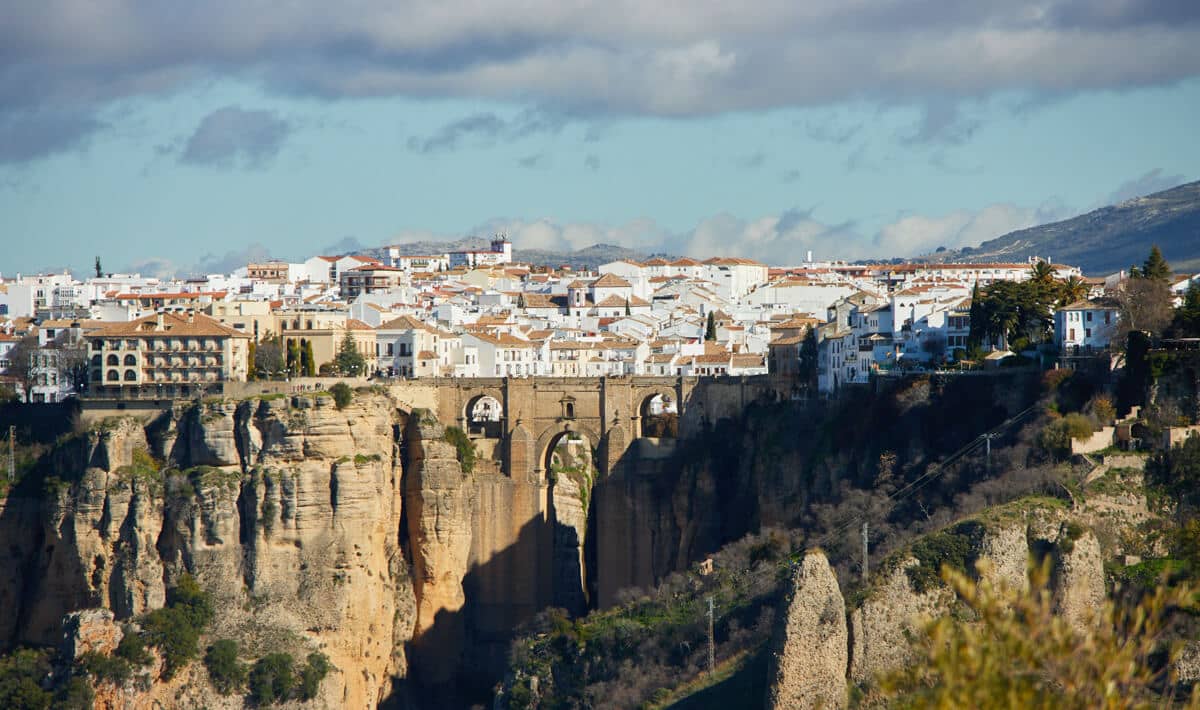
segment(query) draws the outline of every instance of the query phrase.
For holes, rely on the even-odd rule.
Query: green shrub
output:
[[[250,671],[248,681],[251,700],[260,705],[269,705],[285,701],[290,697],[295,681],[293,656],[285,653],[272,653],[258,660]]]
[[[457,458],[464,474],[472,473],[476,455],[475,448],[466,433],[458,427],[446,427],[442,438],[447,442],[455,446]]]
[[[109,655],[95,651],[88,651],[81,656],[78,662],[81,670],[86,674],[94,678],[97,683],[109,683],[119,686],[125,684],[131,676],[132,669],[129,662],[123,658]]]
[[[141,635],[127,628],[121,641],[113,654],[125,660],[133,666],[147,666],[153,661],[153,657],[145,647],[144,641]]]
[[[208,647],[204,660],[212,684],[223,695],[228,695],[241,689],[247,680],[248,667],[238,659],[239,650],[237,642],[229,639],[220,639]]]
[[[315,698],[319,690],[321,683],[331,668],[327,657],[319,652],[309,653],[306,666],[301,672],[299,688],[299,698],[305,702]]]
[[[338,410],[341,410],[350,404],[353,398],[353,391],[345,382],[337,382],[329,390],[334,399],[335,405]]]
[[[975,522],[965,522],[950,529],[926,535],[913,544],[911,554],[918,560],[918,564],[907,568],[906,573],[909,579],[910,585],[915,592],[922,593],[940,584],[942,577],[942,566],[964,573],[974,572],[974,562],[977,557],[984,530],[982,524]]]
[[[1071,439],[1082,440],[1090,438],[1094,431],[1094,427],[1092,421],[1087,417],[1081,414],[1075,413],[1065,415],[1062,420],[1063,424],[1066,428],[1066,433]]]
[[[180,579],[177,586],[168,592],[168,606],[152,611],[144,617],[143,624],[146,641],[160,650],[164,657],[164,678],[169,679],[181,668],[198,655],[198,640],[205,626],[212,620],[214,612],[209,595],[202,590],[191,575],[185,574]]]

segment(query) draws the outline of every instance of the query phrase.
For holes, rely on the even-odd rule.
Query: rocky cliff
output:
[[[938,579],[937,571],[943,563],[979,574],[982,583],[1019,589],[1028,585],[1027,566],[1043,555],[1051,555],[1053,570],[1051,589],[1061,615],[1080,630],[1093,623],[1105,600],[1103,561],[1097,537],[1059,505],[1036,501],[1018,501],[924,538],[887,561],[850,613],[848,628],[840,612],[846,604],[824,554],[809,553],[794,574],[791,594],[778,629],[783,640],[773,652],[767,707],[845,706],[847,682],[866,689],[880,676],[914,662],[912,640],[934,618],[955,613],[956,595]]]
[[[468,473],[443,428],[427,415],[407,411],[383,393],[360,390],[343,410],[326,394],[184,404],[148,423],[128,418],[109,419],[59,442],[38,470],[0,502],[0,608],[0,650],[20,644],[57,645],[65,615],[83,609],[107,609],[119,625],[165,604],[168,590],[188,572],[212,595],[219,612],[205,639],[236,638],[248,659],[281,650],[301,659],[310,651],[322,651],[336,669],[324,681],[320,703],[330,707],[372,708],[386,699],[400,706],[466,705],[486,696],[503,671],[509,639],[517,625],[552,604],[583,612],[589,605],[584,555],[592,472],[590,451],[579,452],[569,474],[552,481],[512,480],[491,460],[479,460]],[[170,696],[170,705],[211,695],[202,666],[195,665],[169,682],[100,696],[103,705],[138,707]]]

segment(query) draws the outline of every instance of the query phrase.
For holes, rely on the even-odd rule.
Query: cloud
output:
[[[547,161],[547,157],[545,153],[536,153],[519,158],[517,162],[520,167],[528,169],[537,169],[545,166]]]
[[[866,100],[921,104],[933,95],[952,101],[1014,90],[1050,95],[1089,90],[1168,85],[1200,72],[1200,4],[1183,0],[986,0],[968,3],[934,0],[864,2],[749,0],[744,3],[647,3],[642,0],[576,3],[536,0],[520,3],[395,3],[388,0],[357,0],[350,12],[338,4],[310,0],[270,8],[270,22],[262,22],[262,5],[234,0],[213,0],[204,3],[43,0],[36,3],[9,3],[0,33],[0,105],[17,112],[37,106],[97,106],[123,97],[161,94],[220,75],[248,80],[274,92],[318,97],[431,96],[503,100],[562,109],[590,116],[635,115],[686,116]]]
[[[1103,205],[1114,205],[1130,199],[1147,195],[1174,187],[1187,182],[1187,178],[1181,174],[1163,174],[1162,168],[1155,168],[1140,176],[1124,182],[1104,200]]]
[[[107,126],[94,116],[83,112],[47,110],[28,110],[6,113],[0,111],[0,165],[23,164],[42,158],[80,148],[85,145],[92,135]]]
[[[821,122],[809,120],[803,124],[807,136],[814,141],[832,143],[838,145],[843,145],[856,136],[861,130],[864,124],[858,123],[847,125],[841,125],[831,120]]]
[[[481,112],[462,117],[443,126],[427,137],[411,136],[407,142],[408,149],[418,153],[429,154],[457,149],[462,143],[470,141],[478,145],[489,146],[500,140],[517,141],[539,134],[554,134],[562,130],[568,120],[566,115],[535,109],[525,109],[508,121],[490,112]]]
[[[871,233],[854,222],[828,223],[815,218],[813,209],[793,209],[748,220],[724,213],[711,216],[686,231],[674,231],[644,217],[619,224],[583,223],[562,223],[548,218],[529,220],[503,217],[487,221],[467,232],[474,235],[507,234],[517,248],[572,252],[599,243],[623,246],[649,253],[664,253],[705,258],[716,255],[743,256],[774,264],[799,264],[811,249],[817,259],[846,260],[916,256],[928,253],[940,246],[951,248],[975,245],[1008,232],[1066,216],[1061,206],[1049,203],[1029,209],[1009,204],[994,204],[977,211],[961,210],[942,215],[904,215]],[[392,242],[457,240],[463,235],[443,235],[422,231],[405,231],[395,237]]]
[[[180,162],[193,165],[225,168],[240,167],[256,169],[264,166],[279,153],[292,128],[287,121],[278,117],[274,112],[263,110],[244,110],[237,106],[227,106],[216,110],[204,117],[188,140],[179,156]]]
[[[910,144],[928,144],[932,143],[961,144],[970,139],[980,125],[979,121],[964,115],[962,107],[959,103],[941,99],[927,101],[923,106],[920,119],[907,135],[902,136],[903,142]]]
[[[766,154],[760,150],[756,152],[738,157],[734,163],[739,167],[746,170],[754,170],[762,167],[766,159]]]
[[[591,171],[595,171],[599,170],[600,164],[599,158],[593,154],[589,154],[584,161],[584,166]]]
[[[260,243],[253,243],[243,249],[226,251],[223,255],[206,254],[185,271],[190,274],[229,273],[236,269],[244,267],[249,263],[267,261],[275,257],[266,246]]]

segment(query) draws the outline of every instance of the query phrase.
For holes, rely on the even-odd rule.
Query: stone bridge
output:
[[[633,441],[643,435],[643,422],[656,398],[674,407],[680,423],[691,420],[689,408],[699,381],[695,378],[663,377],[626,377],[622,378],[443,378],[421,381],[436,388],[437,417],[442,425],[459,427],[475,438],[497,438],[503,472],[513,479],[531,482],[544,482],[549,456],[561,438],[570,434],[583,435],[599,454],[596,465],[602,475],[623,455]],[[492,408],[486,418],[472,417],[481,401]]]

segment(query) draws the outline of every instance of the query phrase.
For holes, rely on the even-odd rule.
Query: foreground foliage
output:
[[[927,626],[928,636],[913,639],[921,658],[912,666],[882,679],[880,702],[890,708],[956,708],[1105,709],[1161,707],[1175,688],[1172,665],[1180,650],[1179,642],[1170,643],[1168,631],[1174,611],[1194,606],[1195,596],[1192,588],[1159,586],[1135,606],[1120,608],[1109,601],[1096,612],[1095,622],[1081,632],[1059,614],[1049,590],[1050,560],[1031,573],[1030,591],[992,587],[948,566],[942,568],[943,579],[953,588],[969,613],[943,616]],[[1188,707],[1200,707],[1200,694],[1192,694]]]

